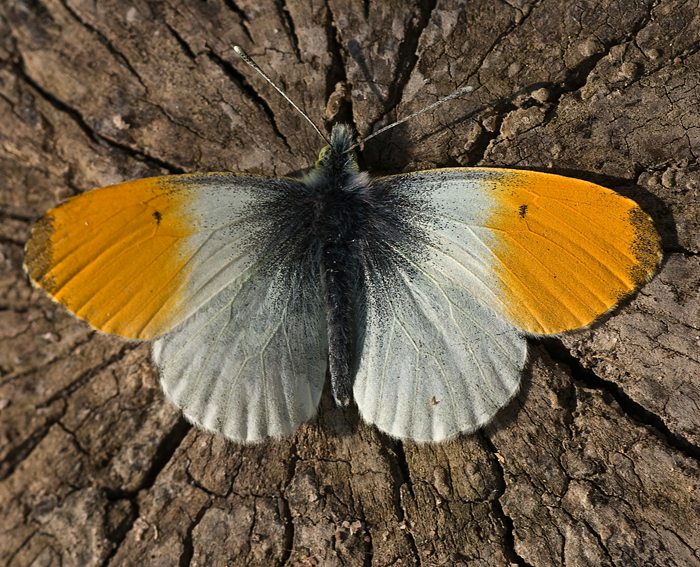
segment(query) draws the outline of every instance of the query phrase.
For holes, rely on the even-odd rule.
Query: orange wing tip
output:
[[[100,332],[116,334],[129,339],[143,340],[155,338],[170,330],[177,321],[187,275],[186,266],[190,253],[186,242],[192,231],[187,205],[189,197],[186,191],[174,190],[173,180],[165,178],[151,178],[116,185],[88,192],[68,200],[49,211],[33,227],[31,236],[25,248],[25,270],[34,284],[48,293],[54,301],[61,304],[78,317]]]
[[[499,262],[497,271],[508,306],[508,316],[525,332],[540,335],[553,335],[585,327],[611,311],[623,300],[630,297],[655,274],[662,256],[659,236],[652,219],[633,201],[608,189],[585,181],[548,174],[518,171],[509,173],[495,182],[497,205],[489,222],[504,235],[495,251]]]
[[[54,277],[48,275],[54,266],[53,257],[53,246],[52,241],[55,231],[55,219],[52,213],[55,208],[48,212],[33,225],[30,237],[25,246],[24,269],[29,276],[34,287],[42,289],[54,303],[61,305],[90,326],[95,331],[107,333],[106,331],[93,324],[86,318],[80,317],[72,310],[66,297],[56,297],[60,290]]]

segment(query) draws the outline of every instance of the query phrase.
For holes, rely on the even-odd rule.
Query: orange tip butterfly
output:
[[[588,325],[651,279],[661,258],[659,238],[651,219],[633,201],[593,183],[546,173],[492,168],[446,168],[375,178],[358,169],[353,151],[358,145],[349,126],[336,124],[314,170],[300,178],[273,178],[225,173],[180,175],[142,179],[88,192],[58,205],[36,223],[26,249],[26,269],[32,280],[73,313],[100,331],[153,342],[153,354],[165,393],[193,424],[241,443],[288,435],[315,415],[328,371],[335,400],[344,406],[354,399],[362,418],[392,436],[426,442],[445,440],[483,427],[517,393],[527,356],[527,337],[558,334]],[[239,47],[234,50],[272,83]],[[419,112],[469,91],[463,89]]]

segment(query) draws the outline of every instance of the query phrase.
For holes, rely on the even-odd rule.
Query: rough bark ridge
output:
[[[459,565],[700,565],[700,423],[699,296],[700,13],[697,0],[523,0],[327,1],[178,0],[130,4],[112,0],[11,0],[0,5],[0,439],[0,563],[14,565]],[[666,257],[659,274],[637,297],[595,328],[531,346],[533,364],[522,393],[488,430],[436,447],[394,442],[323,400],[319,418],[285,441],[241,448],[190,428],[162,398],[146,347],[93,333],[29,285],[22,271],[22,248],[33,220],[67,195],[131,178],[184,171],[228,170],[283,174],[310,166],[320,146],[314,134],[269,87],[243,67],[231,51],[231,43],[242,43],[319,123],[338,81],[351,83],[352,102],[340,106],[362,133],[416,109],[466,83],[475,86],[474,94],[402,126],[365,147],[364,164],[373,171],[404,171],[423,167],[476,164],[542,168],[593,180],[635,198],[659,222]]]

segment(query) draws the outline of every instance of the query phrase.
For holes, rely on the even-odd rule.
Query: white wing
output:
[[[364,256],[367,298],[364,342],[354,386],[354,396],[362,418],[391,435],[419,441],[441,441],[477,429],[489,421],[517,392],[527,356],[527,344],[522,334],[501,312],[497,293],[490,281],[489,267],[482,237],[477,234],[481,209],[479,193],[470,191],[468,178],[460,172],[459,188],[445,175],[426,171],[423,175],[399,176],[378,181],[375,189],[393,192],[393,201],[406,209],[398,213],[406,224],[404,236],[386,244],[370,242]],[[477,185],[481,176],[477,173],[471,181]],[[458,219],[451,223],[442,214]]]
[[[249,272],[217,295],[204,307],[172,333],[156,341],[152,353],[160,371],[162,387],[168,396],[183,412],[186,418],[200,427],[222,433],[230,439],[240,442],[254,442],[268,436],[279,437],[291,434],[300,424],[314,416],[323,387],[327,364],[327,352],[325,323],[316,274],[286,273],[284,268],[273,271],[252,267]]]

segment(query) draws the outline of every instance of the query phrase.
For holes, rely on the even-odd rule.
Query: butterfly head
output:
[[[344,170],[358,171],[359,169],[354,151],[349,151],[350,147],[355,143],[353,128],[346,124],[337,124],[333,126],[330,139],[330,144],[322,148],[317,159],[316,166],[319,169]]]

